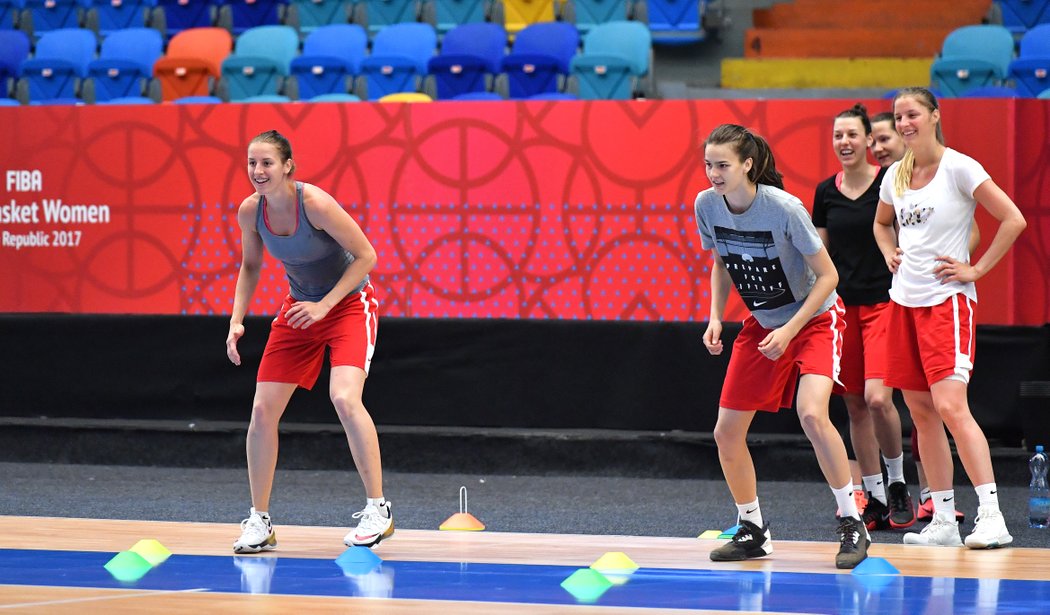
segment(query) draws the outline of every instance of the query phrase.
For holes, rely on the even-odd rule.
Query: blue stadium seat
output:
[[[417,0],[358,0],[355,11],[355,23],[365,23],[369,32],[372,37],[383,29],[393,24],[417,22],[419,15],[419,8]]]
[[[539,94],[557,92],[564,88],[559,79],[569,76],[571,59],[577,55],[579,44],[579,33],[575,26],[561,22],[543,22],[530,25],[518,32],[510,53],[502,59],[501,68],[507,77],[509,97],[513,99],[526,98]]]
[[[28,16],[28,24],[24,22],[20,26],[23,30],[31,31],[35,38],[40,38],[41,34],[45,32],[60,29],[79,28],[82,22],[82,13],[91,7],[91,0],[25,0],[25,10],[23,14],[23,20]]]
[[[440,54],[429,59],[427,72],[435,78],[438,99],[452,98],[466,93],[487,91],[491,89],[490,77],[492,80],[500,71],[501,62],[505,54],[508,35],[502,26],[492,23],[468,23],[456,27],[449,31],[443,39]]]
[[[644,9],[653,43],[669,45],[692,44],[706,39],[707,35],[703,25],[703,17],[706,10],[706,2],[702,0],[645,0]]]
[[[485,21],[488,14],[487,0],[430,0],[424,4],[424,14],[428,8],[433,11],[433,20],[439,35],[443,35],[458,25],[470,23],[480,23]]]
[[[369,100],[376,100],[388,94],[403,92],[415,92],[419,90],[419,80],[427,74],[427,63],[434,54],[437,46],[437,37],[435,29],[430,24],[420,23],[397,23],[381,29],[375,37],[371,55],[363,60],[360,71],[366,76],[367,95]]]
[[[0,97],[7,97],[11,94],[13,81],[18,78],[21,64],[29,57],[30,47],[29,37],[21,30],[0,30]]]
[[[318,96],[331,93],[336,94],[346,94],[353,89],[353,80],[360,72],[360,66],[367,53],[368,37],[364,29],[356,24],[335,24],[321,26],[311,32],[305,40],[302,54],[292,60],[290,71],[297,81],[299,99],[314,99]]]
[[[1050,23],[1050,0],[999,0],[998,4],[1001,9],[1003,25],[1013,33],[1022,33],[1040,24]]]
[[[330,93],[328,94],[323,94],[310,98],[308,102],[359,102],[362,100],[357,96],[352,94],[336,93]]]
[[[572,73],[578,80],[580,99],[603,99],[622,100],[632,98],[639,90],[638,81],[649,74],[652,43],[649,31],[642,23],[633,21],[622,21],[596,25],[584,38],[582,54],[573,59],[571,65]]]
[[[319,27],[327,25],[346,24],[350,22],[354,0],[291,0],[289,4],[291,11],[295,13],[299,31],[301,36],[305,36]]]
[[[157,104],[152,98],[140,96],[127,96],[125,97],[118,97],[103,101],[97,101],[98,104],[113,105],[140,105]]]
[[[25,0],[0,0],[0,29],[15,29],[19,28],[22,11],[25,5]]]
[[[96,34],[88,29],[68,28],[44,32],[37,44],[34,57],[26,60],[21,65],[20,74],[28,89],[27,95],[30,103],[45,102],[49,104],[61,104],[82,102],[79,97],[80,81],[88,76],[88,65],[95,58],[96,44]]]
[[[22,104],[17,100],[12,98],[0,97],[0,106],[19,106]]]
[[[1013,58],[1014,44],[1013,36],[1006,28],[996,25],[972,25],[959,28],[949,33],[942,46],[941,54],[931,65],[931,82],[947,97],[961,96],[971,89],[992,85],[1000,85],[1007,75],[1009,64]]]
[[[169,38],[185,30],[204,27],[210,27],[215,24],[217,8],[222,4],[222,0],[158,0],[158,7],[161,17],[158,21],[164,24],[163,30],[165,34]]]
[[[225,0],[220,8],[220,14],[225,13],[232,33],[238,35],[250,29],[268,25],[279,25],[281,21],[281,11],[286,4],[288,0]]]
[[[1040,24],[1028,31],[1020,41],[1019,56],[1008,65],[1008,77],[1013,80],[1019,93],[1023,96],[1036,96],[1045,89],[1050,88],[1050,24]]]
[[[1050,88],[1047,89],[1040,93],[1037,97],[1039,99],[1050,99]]]
[[[130,28],[141,28],[150,25],[152,11],[157,5],[157,0],[95,0],[89,12],[93,17],[100,35],[105,36],[114,31]]]
[[[218,97],[207,95],[199,95],[195,96],[187,96],[175,99],[171,102],[178,104],[212,104],[223,103],[222,99]]]
[[[634,3],[630,0],[569,0],[570,10],[573,16],[571,22],[575,24],[581,34],[585,34],[595,25],[612,21],[621,21],[631,18],[631,7]]]
[[[985,86],[968,90],[962,96],[968,98],[1019,98],[1019,93],[1013,88],[1002,86]]]
[[[282,103],[291,102],[290,98],[286,96],[274,94],[264,94],[260,95],[257,95],[246,97],[236,101],[232,101],[230,102],[251,103]]]
[[[279,94],[282,88],[282,79],[290,74],[290,66],[293,59],[298,53],[299,39],[298,34],[291,26],[277,25],[265,25],[245,30],[236,39],[233,53],[222,62],[221,72],[230,101],[238,101],[249,97]]]
[[[501,101],[505,99],[496,92],[484,91],[480,91],[478,92],[469,92],[458,95],[452,98],[451,100],[464,101]]]
[[[163,54],[163,41],[159,32],[151,28],[129,28],[116,31],[103,39],[98,59],[89,64],[88,71],[94,91],[94,102],[103,102],[115,98],[144,95],[153,74],[153,65]]]

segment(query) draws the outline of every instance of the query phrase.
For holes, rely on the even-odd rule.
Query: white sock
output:
[[[381,513],[385,518],[387,510],[384,505],[386,501],[384,497],[380,497],[378,498],[366,498],[366,505],[370,505],[376,507]]]
[[[948,515],[954,520],[956,511],[955,507],[954,490],[950,490],[931,492],[930,495],[934,502],[934,509],[935,513],[943,513]]]
[[[920,504],[924,503],[931,498],[931,492],[928,487],[922,489],[920,493]]]
[[[763,527],[763,520],[758,500],[756,497],[756,500],[750,503],[744,504],[737,504],[739,519],[742,521],[747,521],[752,523],[761,528]]]
[[[852,517],[858,520],[860,519],[860,515],[858,511],[857,506],[852,494],[853,488],[852,483],[847,484],[839,488],[830,487],[835,497],[839,511],[842,517]]]
[[[976,486],[975,489],[979,499],[979,506],[994,506],[997,510],[999,506],[996,483],[992,482]]]
[[[883,504],[887,504],[886,493],[882,473],[869,476],[863,476],[862,479],[865,489],[870,492],[872,497],[878,500]]]
[[[882,456],[887,470],[888,483],[905,482],[904,472],[903,471],[904,457],[903,452],[897,457],[892,459]]]

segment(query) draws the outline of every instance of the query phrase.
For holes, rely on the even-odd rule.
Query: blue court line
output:
[[[387,561],[370,570],[346,572],[333,560],[264,556],[204,556],[174,555],[133,583],[119,582],[104,567],[114,553],[0,549],[0,584],[170,591],[201,589],[212,592],[498,602],[536,604],[584,604],[652,608],[707,609],[848,614],[897,614],[916,613],[997,614],[1046,613],[1050,599],[1050,581],[1031,581],[838,574],[641,568],[592,599],[578,599],[560,584],[579,568],[569,566]]]

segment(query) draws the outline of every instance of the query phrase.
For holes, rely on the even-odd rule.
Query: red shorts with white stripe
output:
[[[929,391],[931,385],[948,377],[968,384],[973,367],[975,344],[974,335],[975,303],[963,294],[956,294],[937,305],[924,307],[905,307],[891,301],[888,335],[891,341],[893,360],[888,363],[885,384],[890,387],[908,390]]]
[[[304,329],[293,329],[285,318],[286,312],[296,301],[289,296],[285,300],[277,317],[273,320],[269,337],[261,362],[257,378],[258,382],[295,383],[306,389],[312,388],[320,374],[326,347],[330,348],[330,361],[332,366],[356,366],[368,373],[375,346],[378,326],[378,303],[372,283],[366,283],[362,290],[348,295],[321,320]]]
[[[799,374],[814,374],[827,376],[840,386],[839,375],[843,335],[845,324],[843,318],[844,308],[840,299],[826,312],[810,320],[789,344],[783,356],[775,361],[766,358],[758,349],[758,345],[772,330],[763,328],[751,315],[744,321],[743,327],[734,344],[719,403],[724,408],[745,411],[756,410],[774,412],[792,405]]]
[[[840,379],[848,394],[864,395],[865,380],[885,378],[887,358],[887,333],[890,301],[881,304],[846,306],[845,320],[846,324],[843,345]]]

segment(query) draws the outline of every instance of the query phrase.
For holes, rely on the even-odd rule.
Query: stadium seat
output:
[[[355,9],[354,22],[365,24],[369,33],[372,38],[380,31],[393,24],[417,22],[419,15],[419,6],[417,0],[358,0]]]
[[[377,101],[381,103],[388,103],[392,102],[401,103],[409,103],[432,102],[431,97],[425,93],[417,92],[396,92],[382,96]]]
[[[80,28],[83,18],[82,13],[91,7],[91,0],[25,0],[25,8],[20,28],[32,33],[34,37],[39,39],[44,32],[60,29]]]
[[[999,85],[1006,78],[1010,62],[1013,58],[1014,44],[1013,36],[1006,28],[996,25],[972,25],[954,30],[946,37],[939,57],[935,59],[930,69],[931,81],[946,97],[961,96],[971,89],[992,85]]]
[[[362,100],[357,96],[352,94],[334,93],[322,94],[309,99],[308,102],[359,102]]]
[[[583,39],[583,53],[573,58],[571,65],[572,73],[578,81],[580,99],[607,99],[618,100],[631,99],[639,89],[639,80],[649,74],[652,45],[649,31],[641,22],[623,21],[596,25]]]
[[[695,0],[646,0],[637,4],[635,18],[648,23],[653,43],[669,45],[690,44],[704,40],[707,36],[703,26],[703,17],[707,2]]]
[[[388,26],[379,31],[374,40],[371,55],[361,62],[361,71],[366,77],[367,96],[369,100],[377,100],[385,95],[398,92],[414,92],[419,90],[419,80],[427,74],[427,63],[434,54],[437,46],[436,30],[430,24],[420,23],[401,23]]]
[[[88,76],[88,64],[95,58],[96,40],[95,33],[87,29],[73,28],[63,28],[43,33],[36,46],[34,57],[23,61],[20,70],[21,76],[27,88],[26,96],[30,103],[64,104],[82,102],[79,96],[81,81]]]
[[[20,106],[21,102],[17,100],[12,98],[0,97],[0,106]]]
[[[233,35],[238,35],[250,29],[268,25],[277,25],[281,23],[283,9],[287,4],[287,0],[225,0],[219,8],[219,24],[227,24]]]
[[[224,85],[230,101],[238,101],[251,97],[266,95],[278,95],[282,90],[283,78],[289,76],[291,62],[298,53],[299,41],[298,34],[293,27],[282,25],[264,25],[245,30],[236,38],[234,52],[223,60],[221,70]]]
[[[365,30],[357,24],[335,24],[321,26],[311,32],[305,39],[302,54],[291,61],[290,72],[297,84],[298,99],[312,99],[325,94],[345,94],[353,89],[353,80],[360,72],[360,65],[367,52],[368,39]]]
[[[436,81],[437,98],[441,99],[452,98],[466,93],[491,91],[490,79],[494,79],[500,71],[501,62],[506,50],[507,34],[501,25],[491,23],[471,23],[458,26],[449,31],[443,39],[440,54],[429,59],[428,72]]]
[[[423,4],[423,16],[433,15],[423,20],[434,23],[439,35],[443,35],[458,25],[470,23],[480,23],[486,21],[489,11],[487,0],[430,0]]]
[[[458,95],[452,98],[451,100],[464,101],[500,101],[505,99],[496,92],[484,91],[480,92],[469,92]]]
[[[154,64],[163,54],[163,41],[159,32],[151,28],[129,28],[115,31],[103,39],[98,59],[91,62],[88,67],[91,88],[94,96],[85,96],[89,101],[102,102],[115,98],[145,95],[148,84],[152,78]]]
[[[556,21],[555,0],[503,0],[503,18],[504,26],[509,35],[513,37],[530,24]]]
[[[999,0],[998,4],[1001,10],[1003,25],[1013,33],[1021,34],[1040,24],[1050,23],[1050,0]]]
[[[301,36],[305,37],[318,28],[326,25],[349,24],[352,13],[354,0],[292,0],[289,4],[289,12],[293,17],[285,20],[288,24],[294,22],[297,26]]]
[[[185,30],[196,28],[212,27],[216,22],[217,7],[221,4],[221,0],[215,2],[203,0],[158,0],[158,6],[154,13],[153,24],[169,38]]]
[[[176,99],[173,102],[177,104],[212,104],[223,103],[222,99],[214,96],[206,95],[199,95],[195,96],[187,96]]]
[[[1008,65],[1008,75],[1013,81],[1019,93],[1023,96],[1034,97],[1044,90],[1050,87],[1050,24],[1040,24],[1028,31],[1020,41],[1019,56]]]
[[[284,103],[291,102],[291,99],[287,96],[275,94],[262,94],[258,95],[250,96],[230,102],[249,103]]]
[[[173,36],[169,43],[167,53],[154,64],[154,76],[161,84],[163,100],[168,101],[188,96],[206,96],[212,94],[214,82],[220,78],[222,62],[230,53],[232,46],[232,38],[228,30],[215,27],[186,29]]]
[[[566,6],[568,16],[562,18],[567,22],[574,23],[581,34],[585,34],[595,25],[612,21],[622,21],[631,18],[633,1],[629,0],[569,0]]]
[[[0,29],[17,29],[20,25],[21,15],[25,5],[25,0],[0,0]]]
[[[560,78],[567,78],[571,70],[570,65],[572,58],[577,55],[579,44],[579,33],[575,26],[561,22],[532,24],[521,30],[515,39],[510,53],[502,59],[501,68],[507,77],[509,97],[513,99],[526,98],[543,93],[551,93],[563,90],[564,86]]]
[[[1013,88],[1002,86],[985,86],[968,90],[962,96],[968,98],[1019,98],[1019,93]]]
[[[98,104],[113,105],[138,105],[155,104],[155,102],[152,98],[140,96],[128,96],[126,97],[118,97],[103,101],[97,101]]]
[[[157,0],[95,0],[90,9],[86,21],[103,37],[114,31],[130,28],[142,28],[150,25],[153,11],[157,5]]]
[[[21,64],[29,57],[30,49],[30,40],[24,32],[19,30],[0,30],[0,97],[8,97],[12,90],[13,80],[18,78]]]
[[[1050,99],[1050,88],[1047,89],[1040,93],[1037,97],[1039,99]]]

